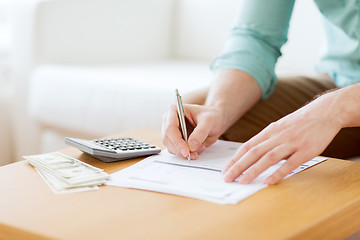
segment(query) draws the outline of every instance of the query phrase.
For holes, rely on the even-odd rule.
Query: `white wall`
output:
[[[216,58],[221,52],[227,37],[233,25],[240,2],[239,0],[227,0],[223,1],[219,0],[178,0],[176,6],[175,17],[176,19],[174,28],[176,29],[175,35],[174,50],[173,54],[176,58],[195,59],[210,62]]]
[[[276,67],[278,72],[283,73],[295,74],[314,73],[314,66],[318,60],[322,42],[326,39],[321,20],[321,15],[313,0],[299,0],[296,1],[290,25],[288,36],[288,41],[282,48],[283,55],[279,60]]]
[[[2,86],[0,89],[0,166],[10,163],[14,161],[13,156],[14,153],[12,125],[11,116],[11,110],[12,94],[12,90],[10,87],[6,87]]]
[[[182,0],[177,2],[175,14],[177,20],[175,24],[176,33],[173,53],[175,57],[189,59],[196,59],[210,62],[218,56],[221,52],[227,37],[233,25],[238,9],[241,5],[242,1],[236,0],[228,0],[224,1],[214,0]],[[276,69],[278,73],[289,73],[293,74],[300,73],[313,73],[315,65],[317,61],[321,44],[324,39],[324,34],[319,11],[312,0],[299,0],[296,1],[290,25],[288,37],[288,43],[284,45],[282,49],[283,55],[279,60]]]
[[[0,166],[6,164],[10,163],[14,161],[13,135],[12,118],[12,111],[13,93],[10,78],[10,74],[9,57],[11,49],[11,25],[9,20],[10,12],[10,1],[6,1],[2,0],[0,3]]]

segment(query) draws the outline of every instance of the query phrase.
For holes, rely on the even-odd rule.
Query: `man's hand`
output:
[[[183,104],[186,121],[189,135],[188,140],[189,145],[183,140],[179,124],[176,105],[170,105],[169,109],[164,115],[162,129],[162,140],[168,151],[186,159],[190,151],[192,159],[197,159],[199,153],[205,150],[205,148],[215,142],[225,131],[260,99],[261,95],[261,91],[259,86],[253,77],[246,73],[238,70],[234,70],[230,69],[219,72],[214,80],[206,99],[205,106],[199,105]]]
[[[179,157],[186,158],[191,152],[191,159],[198,159],[198,154],[205,150],[206,147],[214,143],[224,131],[222,127],[224,125],[222,116],[219,110],[213,107],[196,105],[184,104],[184,111],[187,124],[187,128],[189,135],[187,144],[184,140],[181,133],[176,105],[172,104],[164,115],[163,118],[162,140],[170,153],[178,155]]]
[[[283,159],[287,160],[279,169],[265,180],[265,184],[275,184],[303,163],[322,153],[342,127],[339,116],[340,112],[336,100],[326,94],[312,102],[306,106],[301,108],[295,112],[271,124],[258,134],[242,145],[227,166],[223,171],[225,182],[232,182],[238,178],[238,182],[244,184],[250,183],[260,174],[270,167]]]

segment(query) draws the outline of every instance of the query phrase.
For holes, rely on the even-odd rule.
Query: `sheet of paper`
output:
[[[198,159],[191,162],[168,153],[167,150],[163,150],[160,154],[149,157],[127,168],[112,174],[110,178],[106,183],[107,185],[139,189],[154,191],[184,196],[208,201],[221,204],[235,204],[248,197],[267,186],[263,181],[274,172],[285,162],[284,160],[273,166],[268,169],[256,178],[252,183],[245,185],[236,182],[230,183],[225,183],[222,176],[221,171],[226,165],[239,147],[241,143],[232,142],[219,140],[200,154]],[[326,158],[316,157],[298,168],[291,173],[287,177],[325,160]]]

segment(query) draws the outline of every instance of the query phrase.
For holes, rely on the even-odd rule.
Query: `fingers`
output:
[[[229,169],[231,169],[235,163],[236,164],[240,159],[242,159],[244,155],[250,151],[252,152],[249,154],[254,156],[252,157],[258,156],[262,156],[266,151],[266,149],[261,146],[256,146],[258,145],[262,142],[267,140],[268,136],[264,133],[259,133],[261,134],[256,135],[248,141],[246,143],[242,144],[238,151],[236,153],[231,160],[223,170],[221,174],[226,175]]]
[[[214,136],[209,136],[204,142],[203,144],[205,148],[206,147],[207,147],[215,143],[218,139],[218,137]]]
[[[326,108],[326,104],[319,109],[310,104],[305,107],[271,124],[258,134],[240,147],[238,151],[228,165],[224,168],[223,172],[225,181],[230,182],[238,178],[238,183],[249,183],[271,166],[283,159],[287,159],[284,164],[264,181],[268,184],[275,184],[290,173],[304,162],[321,153],[332,140],[339,130],[338,125],[326,122],[324,116],[318,116],[321,109]]]
[[[203,152],[206,148],[215,142],[218,138],[219,130],[213,131],[217,133],[215,134],[211,132],[217,124],[215,124],[216,120],[216,112],[214,115],[214,110],[194,105],[184,105],[185,114],[188,125],[192,131],[187,131],[191,134],[188,138],[188,143],[185,142],[182,136],[177,112],[177,108],[175,104],[171,104],[167,113],[163,117],[162,134],[162,140],[165,146],[168,148],[169,152],[177,155],[183,158],[187,158],[188,155],[191,154],[191,159],[197,159],[199,153]]]
[[[279,182],[285,177],[298,167],[304,162],[305,162],[311,159],[312,158],[304,157],[304,155],[300,153],[302,152],[297,152],[290,156],[287,160],[281,167],[265,180],[265,183],[269,185],[277,184]]]
[[[239,150],[239,151],[230,162],[227,168],[224,172],[224,180],[227,182],[232,182],[238,177],[246,170],[261,159],[263,157],[270,154],[271,156],[275,155],[270,151],[277,146],[276,145],[275,141],[267,140],[251,148],[251,144],[245,143]],[[243,174],[242,178],[244,182],[246,176]],[[270,157],[266,157],[267,159]]]
[[[193,151],[198,151],[202,145],[208,146],[216,141],[214,138],[210,138],[209,135],[210,132],[212,127],[211,122],[211,120],[206,121],[206,119],[202,119],[198,124],[190,135],[188,141],[190,149],[190,151],[195,152]]]
[[[260,144],[245,153],[242,158],[238,159],[234,157],[229,165],[232,165],[227,170],[223,179],[227,182],[233,182],[238,177],[238,182],[242,184],[247,184],[251,182],[262,173],[270,167],[276,164],[283,159],[288,159],[281,167],[265,180],[265,183],[270,185],[278,183],[280,181],[294,170],[304,162],[310,158],[306,157],[302,151],[296,151],[296,147],[292,147],[286,144],[283,144],[268,148],[270,146],[264,146],[266,141],[265,140],[264,144]],[[267,140],[267,145],[272,140]],[[256,148],[263,148],[263,150],[259,150]],[[239,152],[244,151],[244,150],[239,149]]]
[[[244,154],[249,151],[251,147],[250,143],[244,143],[238,150],[235,155],[234,155],[230,161],[222,171],[222,174],[225,175],[226,175],[229,169],[238,162],[239,158],[240,160]]]
[[[242,184],[247,184],[251,182],[268,168],[276,164],[283,159],[284,159],[293,153],[294,149],[289,148],[285,145],[281,145],[274,148],[262,156],[259,161],[256,162],[249,170],[239,177],[238,182]]]
[[[164,144],[168,149],[169,152],[183,158],[187,158],[189,154],[189,148],[187,143],[185,142],[179,129],[179,123],[177,115],[177,110],[175,105],[170,105],[169,110],[164,116],[163,119],[163,125],[162,134],[163,132],[162,140]]]
[[[302,163],[293,164],[295,154],[297,150],[295,146],[287,142],[283,142],[281,138],[283,135],[278,135],[274,137],[270,137],[265,131],[257,135],[241,146],[233,158],[223,170],[224,178],[225,182],[234,182],[238,177],[238,182],[242,184],[247,184],[251,182],[268,168],[276,164],[283,159],[287,159],[285,166],[281,167],[275,174],[267,179],[267,183],[275,184],[281,180],[285,176]]]
[[[199,133],[201,134],[200,138],[193,143],[193,147],[191,152],[189,146],[184,140],[180,129],[178,117],[177,108],[175,104],[171,104],[168,111],[163,117],[162,132],[162,140],[164,144],[168,149],[169,152],[183,158],[187,158],[190,152],[191,159],[195,160],[198,158],[198,154],[204,151],[207,147],[213,143],[218,139],[215,137],[211,137],[207,138],[207,131],[204,134],[202,130],[203,129],[207,128],[200,123],[195,129],[190,136],[188,140],[191,140],[191,136],[193,136]],[[195,125],[194,121],[188,116],[192,114],[188,113],[187,118],[190,123]],[[206,141],[202,140],[203,136],[203,133],[206,139]]]

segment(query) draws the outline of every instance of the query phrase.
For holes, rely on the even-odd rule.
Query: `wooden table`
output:
[[[25,161],[17,162],[0,168],[1,183],[0,188],[0,239],[171,239],[338,239],[342,239],[360,229],[360,163],[334,159],[330,159],[324,162],[282,181],[280,184],[266,188],[236,205],[219,205],[189,198],[145,191],[105,186],[96,191],[55,195],[32,167]],[[139,159],[113,163],[105,163],[88,156],[73,148],[60,151],[111,173],[137,162]],[[159,130],[138,129],[117,135],[136,137],[162,147]]]

